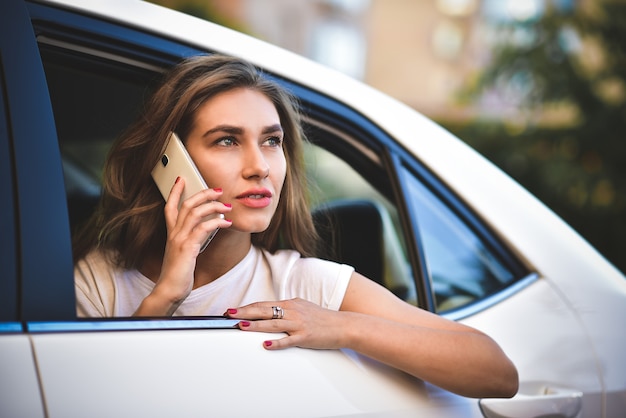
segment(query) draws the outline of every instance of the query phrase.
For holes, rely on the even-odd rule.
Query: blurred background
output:
[[[277,45],[339,70],[394,97],[434,120],[461,138],[522,184],[569,223],[622,271],[626,273],[626,0],[150,0],[156,3],[229,27]]]

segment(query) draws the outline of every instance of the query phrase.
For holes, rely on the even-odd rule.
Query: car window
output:
[[[71,228],[77,229],[93,211],[100,194],[101,174],[105,156],[115,138],[131,123],[151,89],[151,83],[160,73],[117,62],[106,61],[102,58],[60,47],[45,41],[39,43],[57,127],[59,144],[62,156]],[[312,211],[318,210],[323,206],[341,204],[343,209],[362,211],[365,204],[376,217],[372,222],[365,216],[363,223],[354,225],[343,233],[343,243],[360,233],[364,240],[355,247],[357,254],[353,257],[339,257],[335,250],[322,253],[327,258],[353,265],[358,271],[379,282],[410,303],[417,304],[414,280],[410,270],[395,204],[385,197],[348,162],[324,147],[335,135],[318,126],[311,137],[317,145],[311,144],[305,148],[306,160],[312,187]],[[353,152],[348,152],[353,164],[359,157]],[[334,248],[336,241],[322,243]]]
[[[305,110],[305,130],[311,142],[305,149],[307,166],[313,199],[311,210],[315,213],[325,213],[323,217],[316,216],[317,221],[326,219],[329,211],[339,217],[345,231],[340,232],[331,222],[318,222],[323,240],[329,251],[321,255],[327,258],[353,265],[358,271],[378,282],[409,303],[416,305],[425,298],[416,289],[429,289],[420,280],[426,280],[407,256],[407,240],[416,238],[429,273],[436,311],[443,312],[458,309],[495,293],[519,278],[519,274],[507,264],[489,241],[433,191],[422,179],[406,169],[401,170],[405,199],[417,223],[416,237],[408,236],[408,222],[401,219],[397,198],[390,192],[395,175],[382,161],[380,156],[386,152],[380,143],[368,142],[349,128],[345,121],[320,121]],[[109,55],[88,54],[42,39],[40,48],[56,122],[65,178],[71,228],[76,229],[92,213],[100,194],[101,172],[106,153],[114,140],[133,120],[163,69],[125,59],[111,60]]]
[[[437,312],[445,312],[465,306],[502,290],[518,278],[516,272],[505,264],[497,252],[475,228],[410,170],[404,169],[402,173],[407,189],[408,203],[416,217],[419,238],[430,274]]]

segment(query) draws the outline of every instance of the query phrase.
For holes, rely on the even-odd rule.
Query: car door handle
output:
[[[479,399],[479,405],[484,418],[521,418],[555,416],[566,418],[576,418],[581,410],[583,393],[577,390],[541,382],[528,382],[521,383],[517,394],[513,398],[507,399]]]

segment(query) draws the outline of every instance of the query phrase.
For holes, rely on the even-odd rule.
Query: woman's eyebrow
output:
[[[270,126],[265,127],[262,131],[262,134],[265,134],[277,132],[283,132],[282,126],[279,124],[275,124]]]
[[[240,127],[231,125],[219,125],[207,131],[203,134],[203,138],[217,132],[222,132],[230,134],[237,135],[243,134],[244,129]],[[267,134],[277,132],[283,132],[282,126],[279,124],[273,124],[262,129],[262,134]]]
[[[203,134],[203,138],[214,133],[219,132],[223,132],[231,134],[241,134],[243,133],[243,129],[239,127],[230,125],[219,125],[207,131]]]

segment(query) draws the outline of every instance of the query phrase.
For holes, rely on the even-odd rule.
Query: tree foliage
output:
[[[465,99],[478,103],[486,97],[495,94],[503,101],[516,107],[515,116],[502,118],[496,121],[484,119],[463,125],[443,124],[510,174],[562,217],[622,271],[626,271],[626,134],[626,8],[624,3],[606,3],[591,10],[583,8],[564,15],[549,9],[539,21],[498,28],[499,38],[503,40],[494,50],[491,63],[465,91]]]

